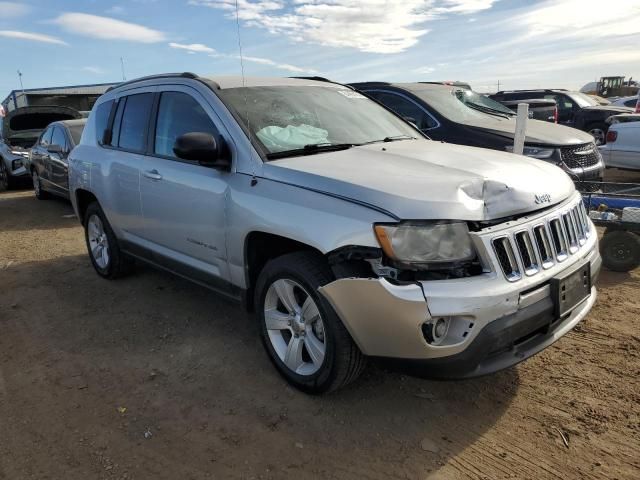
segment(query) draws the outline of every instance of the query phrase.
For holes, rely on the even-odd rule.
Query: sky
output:
[[[640,78],[640,0],[546,0],[542,1],[508,0],[245,0],[165,0],[49,0],[0,1],[0,99],[20,86],[17,70],[21,71],[24,88],[115,82],[123,79],[121,57],[126,79],[157,73],[189,71],[204,75],[239,75],[241,71],[239,52],[242,47],[244,75],[272,76],[319,75],[339,82],[460,80],[469,82],[476,91],[491,92],[500,89],[531,88],[577,88],[606,74]]]

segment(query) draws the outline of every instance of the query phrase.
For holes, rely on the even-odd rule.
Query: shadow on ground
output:
[[[0,300],[0,311],[7,312],[0,321],[0,397],[8,442],[1,446],[7,478],[27,477],[46,478],[95,478],[106,471],[115,478],[126,473],[131,478],[209,478],[213,474],[228,478],[421,478],[445,465],[449,458],[469,446],[498,420],[510,404],[520,382],[515,368],[486,378],[456,382],[438,382],[412,378],[371,365],[360,380],[344,390],[322,397],[308,396],[290,388],[278,375],[264,352],[253,320],[238,307],[191,283],[148,268],[138,268],[133,276],[113,282],[98,278],[85,255],[14,265],[0,273],[5,294]],[[48,208],[64,210],[67,206],[52,203]]]
[[[74,214],[70,201],[57,197],[46,200],[38,200],[32,191],[26,190],[8,190],[0,193],[0,232],[36,230],[48,230],[78,226],[78,219],[68,217]]]

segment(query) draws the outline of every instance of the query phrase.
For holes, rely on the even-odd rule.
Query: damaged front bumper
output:
[[[364,355],[393,359],[419,368],[431,377],[462,378],[488,374],[511,366],[539,352],[567,333],[588,314],[596,299],[595,282],[602,266],[595,229],[591,224],[591,233],[574,253],[532,275],[524,275],[516,281],[509,281],[498,268],[478,276],[446,280],[424,281],[400,285],[383,278],[347,278],[337,280],[319,289],[340,317]],[[553,291],[554,280],[581,269],[591,274],[591,293],[568,311],[558,312],[559,297]],[[437,342],[425,334],[425,328],[439,319],[446,319],[449,325],[446,335]],[[511,234],[498,228],[480,243],[488,246],[496,238]],[[497,262],[496,255],[487,248],[483,253],[494,266]],[[514,232],[522,232],[523,225],[506,225]],[[532,218],[529,226],[537,225],[541,218]],[[565,208],[575,208],[575,201]]]

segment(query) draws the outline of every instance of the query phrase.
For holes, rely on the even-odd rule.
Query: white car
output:
[[[638,101],[638,95],[633,95],[635,96],[631,96],[621,97],[611,102],[611,105],[618,106],[623,106],[633,108],[635,108]]]
[[[606,144],[599,147],[606,167],[611,167],[627,169],[640,170],[640,114],[631,114],[629,115],[618,115],[613,117],[610,121],[611,124],[608,131]]]

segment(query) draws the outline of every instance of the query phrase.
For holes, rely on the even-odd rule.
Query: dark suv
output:
[[[353,87],[379,102],[406,120],[414,124],[431,139],[451,143],[512,152],[515,133],[515,113],[503,105],[473,91],[453,86],[421,83],[405,83],[368,82],[351,84]],[[601,180],[604,169],[602,158],[590,135],[575,129],[539,120],[528,120],[523,155],[558,165],[576,181],[585,180]]]
[[[490,96],[491,99],[504,103],[509,101],[535,99],[541,98],[555,100],[558,108],[558,123],[573,127],[590,133],[595,138],[597,146],[605,143],[608,126],[605,120],[610,116],[622,113],[632,113],[633,109],[621,106],[601,105],[591,96],[580,92],[561,89],[542,89],[538,90],[524,90],[502,91]]]

